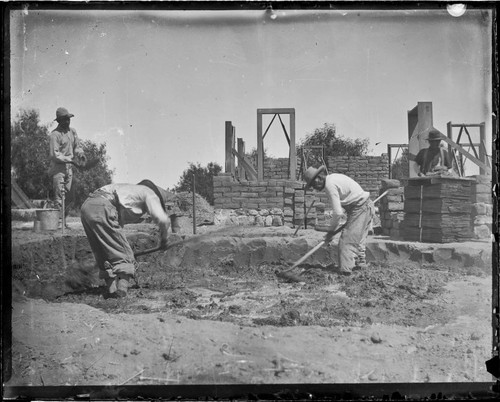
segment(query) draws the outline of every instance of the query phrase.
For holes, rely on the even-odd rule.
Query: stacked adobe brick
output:
[[[400,228],[404,218],[404,188],[398,180],[388,180],[381,180],[380,194],[387,190],[389,192],[379,202],[379,206],[380,224],[383,236],[389,236],[394,239],[398,239],[400,236]],[[390,184],[393,188],[388,188]]]
[[[287,180],[289,173],[289,158],[265,158],[264,163],[264,180],[281,179]]]
[[[472,185],[472,189],[471,200],[472,204],[471,219],[471,228],[476,239],[485,239],[491,237],[492,229],[492,213],[493,209],[492,200],[491,176],[481,175],[474,176],[475,181]]]
[[[270,212],[264,219],[268,220],[269,215],[276,216],[281,215],[283,225],[294,227],[305,224],[309,228],[313,228],[317,225],[328,225],[331,209],[328,198],[324,192],[304,192],[304,182],[288,179],[288,158],[265,158],[264,180],[256,181],[238,180],[230,173],[221,173],[213,179],[214,193],[214,209],[229,210],[234,210],[240,222],[245,216],[255,216],[254,224],[261,224],[260,214]],[[381,179],[388,176],[388,159],[386,154],[381,156],[345,157],[330,157],[327,161],[329,173],[343,173],[358,181],[365,190],[371,193],[372,198],[378,196],[378,185]],[[304,220],[307,212],[307,221]]]
[[[388,178],[389,172],[388,158],[387,154],[383,154],[380,156],[343,156],[327,157],[327,164],[329,173],[341,173],[350,177],[359,183],[364,190],[370,192],[372,199],[378,196],[378,193],[380,180]]]

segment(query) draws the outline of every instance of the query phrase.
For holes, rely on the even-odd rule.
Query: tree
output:
[[[355,139],[345,138],[337,133],[336,126],[332,123],[324,123],[323,127],[315,129],[313,133],[308,133],[296,148],[299,161],[301,160],[303,153],[306,157],[307,166],[318,166],[326,162],[327,157],[332,156],[362,156],[368,153],[369,139]],[[306,149],[310,146],[324,146],[324,162],[321,160],[322,156],[318,149]]]
[[[19,185],[30,199],[49,199],[52,192],[52,182],[47,172],[50,164],[49,157],[49,126],[40,124],[39,111],[32,109],[20,111],[11,126],[11,167],[13,175]],[[74,168],[73,186],[75,198],[74,207],[79,208],[89,193],[106,184],[111,183],[113,171],[107,168],[106,144],[97,144],[89,140],[85,140],[81,143],[88,160],[97,158],[99,162],[95,167],[87,171],[80,170]]]
[[[49,166],[48,152],[49,148],[49,135],[48,125],[41,125],[38,111],[30,109],[31,110],[21,110],[16,117],[16,119],[11,126],[11,165],[12,175],[28,197],[32,199],[41,199],[48,198],[51,187],[51,179],[47,173]]]
[[[73,168],[74,175],[73,179],[74,193],[75,198],[74,202],[74,206],[78,208],[82,205],[85,200],[90,193],[103,186],[112,182],[113,170],[108,169],[107,162],[108,158],[106,151],[106,143],[97,144],[89,140],[84,140],[82,143],[82,148],[88,160],[92,160],[96,159],[99,161],[96,166],[88,170]]]
[[[409,152],[408,148],[404,148],[402,153],[400,157],[395,159],[391,166],[391,178],[399,180],[404,179],[409,177]]]
[[[202,167],[200,163],[196,163],[189,162],[189,168],[184,171],[178,183],[174,188],[175,191],[192,191],[192,178],[194,173],[195,181],[195,192],[203,197],[212,205],[214,205],[213,184],[213,177],[222,171],[222,167],[216,163],[210,162],[206,167]]]

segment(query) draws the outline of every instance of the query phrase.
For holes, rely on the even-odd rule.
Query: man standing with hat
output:
[[[63,107],[59,107],[56,111],[56,119],[58,126],[50,133],[49,140],[49,147],[50,165],[48,173],[52,178],[53,192],[53,202],[57,208],[62,209],[63,203],[63,196],[65,201],[64,215],[67,216],[73,199],[72,183],[73,177],[72,167],[71,163],[75,157],[85,159],[85,156],[75,129],[70,126],[70,119],[75,116],[69,113],[67,109]]]
[[[170,218],[176,211],[168,206],[172,204],[174,195],[159,187],[149,180],[144,180],[137,184],[110,184],[100,188],[91,194],[83,204],[81,208],[81,220],[97,264],[100,278],[105,280],[107,288],[107,297],[117,298],[126,296],[130,280],[134,277],[137,264],[134,255],[133,251],[121,229],[127,224],[140,222],[143,215],[147,212],[160,229],[160,246],[165,249],[167,245],[167,235],[170,224]]]
[[[447,174],[448,170],[452,168],[452,164],[448,152],[440,146],[441,142],[441,133],[435,129],[430,129],[427,140],[429,143],[429,147],[420,150],[415,158],[415,163],[418,165],[419,169],[417,173],[420,176],[440,174]]]
[[[326,245],[331,241],[343,215],[344,208],[347,218],[340,237],[338,247],[338,269],[340,274],[347,276],[351,274],[353,269],[362,269],[366,267],[365,251],[366,247],[366,241],[375,210],[374,205],[370,198],[370,194],[362,189],[358,183],[346,175],[333,173],[327,175],[325,165],[319,168],[309,167],[304,174],[304,179],[306,183],[305,190],[312,188],[318,191],[324,190],[330,199],[333,211],[332,221],[325,237]]]

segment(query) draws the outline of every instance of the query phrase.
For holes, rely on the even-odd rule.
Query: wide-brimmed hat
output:
[[[327,168],[323,165],[318,168],[310,167],[309,167],[303,175],[303,178],[306,183],[305,190],[309,189],[316,178],[321,172],[325,172]]]
[[[441,134],[439,131],[435,130],[431,130],[428,135],[427,141],[439,141],[443,138],[441,138]]]
[[[55,121],[59,120],[59,119],[67,117],[70,118],[74,117],[74,115],[70,113],[69,112],[66,108],[62,107],[59,107],[56,111],[56,117]]]

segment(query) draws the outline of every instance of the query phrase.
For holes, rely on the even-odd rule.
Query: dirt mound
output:
[[[214,216],[215,212],[214,209],[208,202],[205,198],[198,194],[195,194],[195,203],[196,225],[210,225],[214,223]],[[175,194],[178,207],[184,215],[192,219],[193,217],[193,197],[191,192],[179,192]]]

